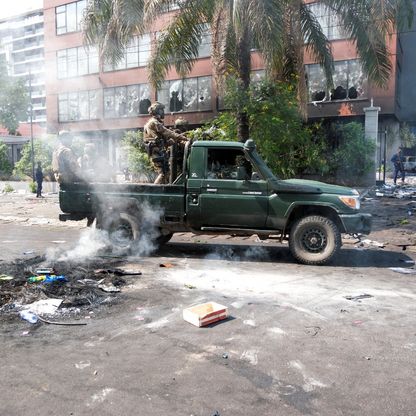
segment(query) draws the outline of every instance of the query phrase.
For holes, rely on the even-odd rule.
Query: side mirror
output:
[[[253,172],[251,176],[251,180],[254,181],[259,181],[261,178],[259,174],[257,172]]]

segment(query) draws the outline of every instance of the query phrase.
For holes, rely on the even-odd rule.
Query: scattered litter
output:
[[[405,274],[416,274],[416,269],[408,268],[394,267],[392,267],[388,269],[398,273]]]
[[[30,304],[23,305],[22,308],[23,310],[31,312],[38,315],[43,314],[54,314],[59,307],[63,301],[62,299],[58,299],[48,298],[50,299],[41,300],[34,302]]]
[[[41,275],[39,276],[32,276],[28,278],[28,282],[31,283],[40,283],[40,282],[44,283],[63,282],[67,282],[68,280],[65,276],[61,275]]]
[[[40,321],[47,324],[59,325],[66,326],[80,326],[87,325],[87,323],[83,322],[63,322],[51,321],[43,318],[39,316],[38,318],[39,320]]]
[[[317,326],[307,326],[306,328],[305,326],[306,332],[306,333],[311,335],[313,337],[317,335],[321,330],[321,327]]]
[[[352,324],[355,326],[359,326],[359,325],[363,324],[363,321],[359,320],[354,320]]]
[[[22,253],[25,255],[33,254],[34,252],[34,250],[29,250]]]
[[[228,353],[223,353],[222,356],[223,359],[228,359]]]
[[[183,319],[188,322],[198,327],[206,326],[218,321],[227,319],[228,315],[228,308],[215,302],[208,302],[208,303],[197,305],[183,310]]]
[[[216,411],[211,415],[214,416],[220,416],[220,413],[217,411]]]
[[[64,240],[53,240],[52,243],[57,244],[63,244],[67,242]]]
[[[102,283],[104,284],[99,284],[97,287],[105,292],[113,293],[114,292],[119,292],[122,290],[111,284],[106,284]]]
[[[37,323],[39,318],[37,315],[27,310],[23,310],[19,312],[20,317],[25,320],[31,323]]]
[[[349,312],[345,309],[341,309],[340,312],[342,313],[346,313]]]
[[[97,286],[102,283],[105,279],[104,278],[99,280],[95,280],[86,278],[87,279],[81,279],[77,280],[77,282],[87,286]]]
[[[184,287],[190,289],[196,289],[197,287],[191,284],[184,284]]]
[[[370,359],[371,361],[371,357],[366,356],[365,358],[364,356],[364,359],[369,361]]]
[[[360,246],[366,245],[371,246],[377,247],[380,248],[384,248],[385,246],[385,244],[383,243],[379,243],[379,242],[368,239],[365,239],[360,241]]]
[[[0,275],[0,281],[9,281],[14,279],[14,277],[9,275],[1,274]]]
[[[369,294],[359,294],[361,295],[351,296],[352,295],[345,296],[345,299],[349,300],[356,301],[363,299],[364,299],[375,297]]]
[[[118,276],[129,275],[139,275],[143,274],[139,271],[135,270],[126,270],[118,268],[111,268],[107,269],[98,269],[93,272],[96,274],[102,274],[104,273],[109,274],[113,274]]]
[[[39,275],[51,275],[55,274],[55,272],[53,268],[39,268],[35,270],[35,273]]]
[[[159,265],[160,267],[165,268],[170,268],[174,267],[174,265],[170,263],[163,263]]]

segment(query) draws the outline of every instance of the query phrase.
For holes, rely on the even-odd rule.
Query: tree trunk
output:
[[[237,39],[238,68],[238,75],[243,92],[247,92],[250,85],[250,71],[251,65],[250,42],[248,29],[245,26],[242,30]],[[237,134],[239,141],[244,142],[249,139],[249,118],[247,113],[240,107],[237,114]]]

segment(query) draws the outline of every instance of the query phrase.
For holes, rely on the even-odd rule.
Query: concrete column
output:
[[[377,159],[378,128],[379,112],[381,111],[381,107],[375,107],[373,104],[373,99],[371,99],[371,103],[370,107],[364,108],[365,116],[365,135],[366,139],[373,142],[375,146],[374,154],[373,158],[374,162],[374,167],[367,175],[364,179],[364,185],[369,186],[374,186],[376,183],[376,176],[378,160]]]

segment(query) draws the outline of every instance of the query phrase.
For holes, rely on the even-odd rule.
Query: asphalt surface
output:
[[[416,275],[396,273],[388,267],[413,267],[415,252],[358,247],[347,243],[332,265],[319,267],[303,266],[294,262],[286,245],[276,245],[273,241],[257,242],[254,238],[237,240],[206,236],[193,237],[183,233],[158,252],[121,260],[120,267],[140,269],[142,275],[129,278],[114,304],[106,307],[81,309],[74,319],[87,324],[83,326],[62,326],[30,323],[8,316],[0,316],[0,334],[2,341],[0,389],[0,415],[176,415],[213,416],[217,411],[219,415],[414,415],[415,404],[414,393],[416,334],[414,323],[416,294],[415,283]],[[12,260],[22,261],[47,253],[51,256],[69,255],[76,265],[94,256],[86,251],[95,241],[83,224],[58,224],[54,219],[57,212],[56,201],[53,196],[45,202],[22,199],[3,200],[0,210],[0,245],[3,264]],[[182,320],[182,309],[205,301],[215,301],[229,308],[230,319],[205,328],[197,328]],[[347,296],[370,295],[361,299],[347,300]],[[84,250],[73,251],[75,246],[85,246]]]

